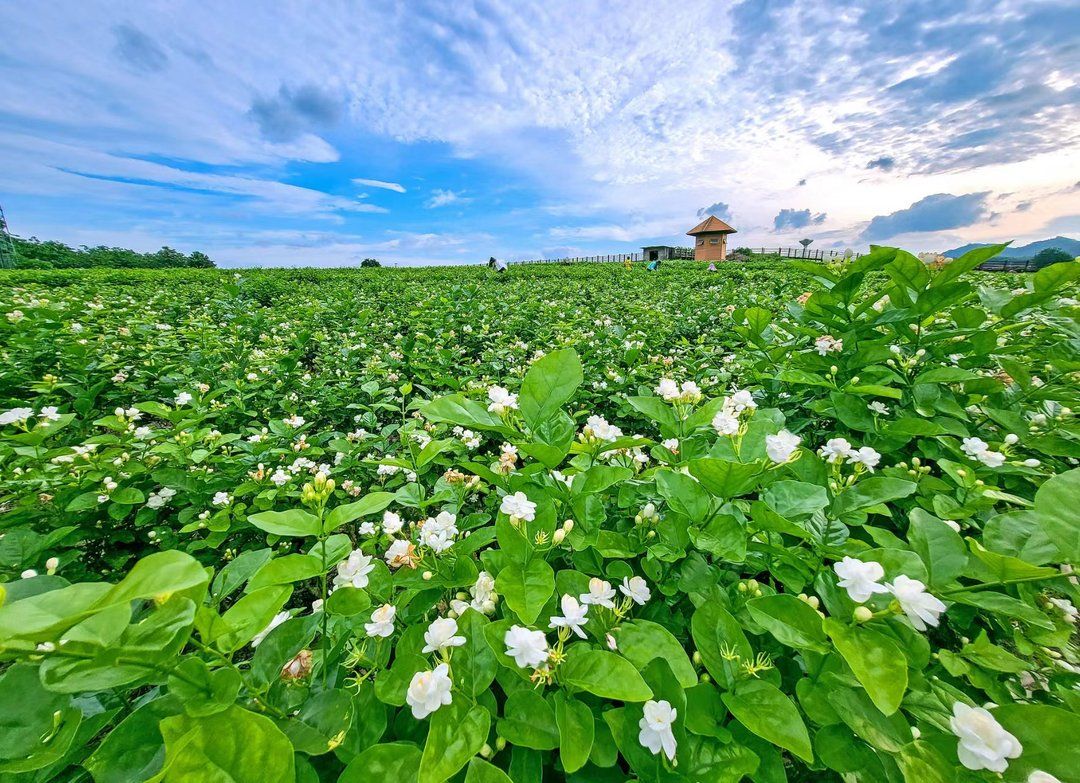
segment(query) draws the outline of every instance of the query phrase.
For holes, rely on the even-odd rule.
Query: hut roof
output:
[[[715,216],[709,215],[705,220],[686,233],[689,235],[694,235],[710,233],[736,233],[736,230]]]

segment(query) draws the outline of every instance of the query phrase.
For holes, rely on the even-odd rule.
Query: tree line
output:
[[[82,246],[74,248],[57,241],[42,241],[34,237],[27,239],[12,237],[16,258],[14,267],[28,269],[63,269],[103,267],[113,268],[212,268],[216,265],[207,255],[199,251],[186,255],[182,252],[166,246],[153,253],[141,253],[130,249],[102,246],[92,247]]]

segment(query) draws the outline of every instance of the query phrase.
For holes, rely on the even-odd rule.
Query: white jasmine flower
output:
[[[177,394],[174,400],[175,405],[179,407],[186,405],[192,401],[192,395],[187,392],[182,392]]]
[[[266,637],[270,632],[290,618],[290,612],[285,610],[278,613],[273,617],[268,625],[261,631],[255,635],[251,642],[253,648],[258,646]]]
[[[844,557],[840,562],[834,563],[833,568],[839,578],[838,585],[846,590],[851,600],[857,603],[862,603],[866,601],[875,593],[888,593],[888,588],[879,582],[884,576],[884,569],[881,564],[873,561],[865,562],[849,557]]]
[[[871,447],[865,446],[855,450],[853,449],[848,456],[848,464],[861,464],[873,472],[874,468],[880,463],[881,455],[876,450]]]
[[[495,580],[490,573],[481,570],[476,581],[470,589],[472,600],[469,605],[484,614],[491,614],[495,609],[495,601],[497,594],[495,590]]]
[[[55,421],[59,419],[60,415],[58,412],[58,408],[54,406],[44,406],[38,414],[40,419],[50,421]]]
[[[609,423],[601,417],[596,415],[588,417],[584,431],[586,435],[590,435],[600,441],[605,442],[612,442],[623,436],[622,430],[618,427]]]
[[[609,582],[598,578],[594,577],[589,580],[589,592],[579,595],[581,603],[602,606],[613,610],[615,606],[613,599],[616,594],[614,589]]]
[[[662,446],[667,449],[673,453],[677,453],[679,449],[679,443],[678,439],[674,438],[670,438],[662,441]]]
[[[965,437],[962,441],[962,449],[964,453],[973,458],[977,458],[978,455],[988,450],[989,444],[977,437]]]
[[[938,626],[938,616],[946,610],[945,604],[925,590],[925,585],[920,581],[912,579],[901,573],[891,584],[886,585],[900,604],[902,609],[917,630],[926,631],[927,625]]]
[[[391,604],[384,604],[375,610],[371,616],[370,622],[365,623],[365,631],[368,637],[376,637],[385,638],[391,636],[394,630],[394,621],[396,614],[396,607]]]
[[[509,393],[505,388],[498,386],[493,386],[488,389],[488,397],[490,401],[488,408],[490,412],[501,414],[509,410],[514,410],[518,409],[517,395]]]
[[[404,523],[400,516],[396,513],[389,511],[384,511],[382,523],[384,533],[391,536],[399,532],[402,528]]]
[[[270,481],[278,487],[282,486],[290,480],[290,475],[280,468],[277,468],[270,478]]]
[[[452,683],[448,675],[449,668],[446,663],[440,663],[434,670],[415,673],[407,690],[406,701],[410,707],[414,718],[418,720],[422,720],[445,705],[452,704]]]
[[[415,546],[409,541],[405,539],[398,539],[393,541],[385,553],[384,557],[389,566],[393,568],[397,568],[407,566],[412,568],[416,568],[417,558],[415,551]]]
[[[650,600],[651,594],[650,590],[646,582],[642,577],[636,576],[628,578],[624,578],[622,583],[619,587],[619,591],[639,605],[643,606]]]
[[[655,389],[655,393],[666,401],[674,401],[679,397],[680,393],[679,387],[677,382],[669,378],[662,378]]]
[[[3,426],[16,423],[23,423],[33,415],[33,409],[25,407],[17,407],[0,414],[0,426]]]
[[[967,768],[973,770],[987,770],[1000,773],[1008,768],[1008,759],[1015,759],[1021,755],[1023,748],[1015,736],[1005,730],[989,711],[982,708],[969,706],[961,702],[956,702],[953,707],[953,715],[950,719],[950,728],[959,740],[957,751],[960,762]]]
[[[337,574],[334,578],[333,583],[335,588],[346,586],[361,589],[365,588],[369,583],[368,574],[375,568],[372,557],[364,554],[361,550],[357,549],[352,551],[346,559],[337,565]]]
[[[232,499],[228,492],[220,491],[213,496],[212,504],[216,506],[228,506]]]
[[[726,436],[731,436],[738,433],[740,424],[738,418],[730,412],[725,411],[721,411],[716,414],[711,423],[713,428],[721,435]]]
[[[887,415],[889,412],[889,408],[883,403],[879,401],[875,401],[868,404],[868,409],[872,412],[879,415]]]
[[[287,418],[283,419],[283,422],[291,427],[296,428],[302,426],[305,422],[304,417],[295,414]]]
[[[504,496],[501,503],[500,511],[513,519],[514,518],[528,522],[534,521],[536,508],[536,503],[529,501],[525,493],[520,491],[510,495]]]
[[[672,725],[677,717],[677,710],[666,700],[649,700],[644,704],[643,715],[639,722],[639,741],[641,745],[655,755],[663,752],[669,760],[674,760],[676,755],[677,743],[672,730]]]
[[[751,392],[747,390],[736,390],[729,396],[724,399],[723,408],[727,412],[739,415],[748,410],[753,411],[758,407],[754,400]]]
[[[586,622],[586,617],[588,606],[581,604],[572,595],[562,595],[561,602],[562,616],[551,616],[549,627],[554,628],[564,627],[569,629],[580,638],[585,640],[586,636],[582,628]]]
[[[802,438],[785,429],[774,435],[767,435],[765,439],[767,456],[774,462],[781,464],[789,461],[798,449]]]
[[[22,579],[30,579],[36,577],[38,574],[36,570],[32,569],[27,569],[22,571],[20,575]]]
[[[449,618],[438,618],[431,623],[424,635],[425,644],[422,653],[441,652],[452,647],[462,646],[467,642],[463,636],[456,635],[458,628],[456,620]]]
[[[534,631],[521,626],[514,625],[507,630],[503,640],[506,647],[506,654],[514,659],[517,665],[522,668],[535,668],[545,662],[548,658],[548,644],[544,633],[538,630]]]
[[[994,468],[1001,467],[1004,463],[1006,458],[1004,454],[990,450],[986,450],[977,455],[979,461],[988,467]]]
[[[849,457],[852,452],[852,446],[845,438],[834,438],[828,440],[824,446],[820,448],[818,454],[831,463],[838,463]]]

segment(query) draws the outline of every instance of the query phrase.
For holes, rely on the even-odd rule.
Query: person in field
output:
[[[648,271],[657,271],[661,263],[659,259],[657,259],[650,262],[647,267],[646,267]]]
[[[626,256],[623,263],[625,269],[629,271],[632,267],[632,260],[631,256]]]
[[[709,272],[716,272],[717,270],[715,263],[710,263],[710,264],[707,270]]]
[[[502,273],[506,272],[508,266],[506,261],[501,259],[497,259],[494,257],[490,257],[488,263],[488,267],[492,269],[497,273]]]

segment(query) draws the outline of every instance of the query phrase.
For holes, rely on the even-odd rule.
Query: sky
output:
[[[536,0],[195,1],[189,0],[0,0],[0,199],[12,233],[73,244],[202,250],[222,266],[345,266],[373,256],[385,264],[478,263],[493,255],[513,260],[624,252],[649,244],[690,245],[685,232],[710,213],[738,229],[728,247],[792,246],[805,237],[821,249],[864,249],[872,243],[941,251],[969,242],[1026,241],[1080,233],[1080,3],[1047,0],[746,0],[741,2]]]

